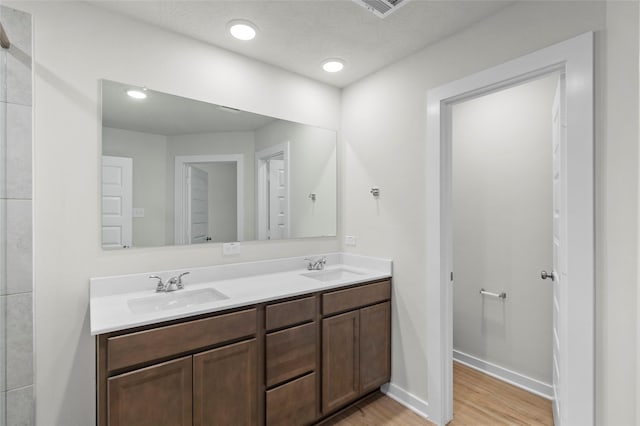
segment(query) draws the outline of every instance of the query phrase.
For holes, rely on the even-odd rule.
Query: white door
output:
[[[209,201],[208,197],[209,191],[208,173],[196,167],[188,166],[188,184],[190,189],[189,204],[189,213],[190,223],[189,236],[191,244],[203,243],[209,240]]]
[[[255,152],[256,164],[256,222],[258,240],[289,238],[290,232],[289,181],[290,160],[289,149],[289,142],[286,142]]]
[[[102,248],[129,248],[132,244],[132,159],[124,157],[102,156]]]
[[[270,159],[269,165],[269,239],[279,239],[288,238],[289,231],[288,218],[288,199],[287,201],[288,192],[285,165],[284,160],[278,159]]]
[[[554,424],[558,426],[566,424],[566,415],[564,408],[566,401],[566,367],[568,349],[567,344],[567,311],[568,305],[567,268],[565,251],[567,247],[566,218],[566,207],[563,202],[566,198],[566,167],[563,167],[563,162],[566,155],[566,118],[564,100],[564,76],[560,76],[552,107],[552,113],[553,203],[553,270],[550,278],[544,271],[541,278],[553,280],[553,367],[553,406]]]

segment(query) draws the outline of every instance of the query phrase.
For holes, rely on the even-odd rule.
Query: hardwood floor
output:
[[[345,411],[323,423],[322,426],[382,426],[387,425],[420,426],[427,425],[431,426],[433,424],[392,399],[380,393],[376,393],[370,398]]]
[[[553,426],[553,419],[550,401],[458,363],[454,361],[454,419],[448,426],[472,426],[489,425],[493,426],[518,425]]]
[[[454,361],[454,420],[447,426],[495,426],[518,425],[553,426],[553,421],[550,401],[498,380],[458,363]],[[433,424],[395,401],[381,394],[376,395],[322,424],[324,425],[341,426],[377,426],[396,425],[417,426],[424,425],[432,426]]]

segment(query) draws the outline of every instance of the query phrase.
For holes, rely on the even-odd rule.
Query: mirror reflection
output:
[[[336,135],[334,131],[260,115],[115,82],[102,80],[102,246],[109,249],[187,244],[329,236],[336,236]]]

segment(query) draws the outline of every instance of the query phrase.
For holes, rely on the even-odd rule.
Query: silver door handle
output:
[[[543,270],[541,273],[541,279],[551,279],[552,281],[556,281],[555,280],[553,272],[549,273]]]

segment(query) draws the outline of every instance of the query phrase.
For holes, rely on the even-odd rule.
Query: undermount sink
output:
[[[144,297],[133,299],[128,301],[128,306],[132,313],[137,314],[144,314],[154,312],[183,308],[206,303],[222,300],[229,299],[226,295],[214,289],[208,288],[196,290],[180,290],[172,292],[163,292]]]
[[[315,271],[310,272],[301,274],[303,276],[319,281],[324,282],[347,279],[355,278],[364,274],[348,269],[338,268],[340,269],[334,269]]]

